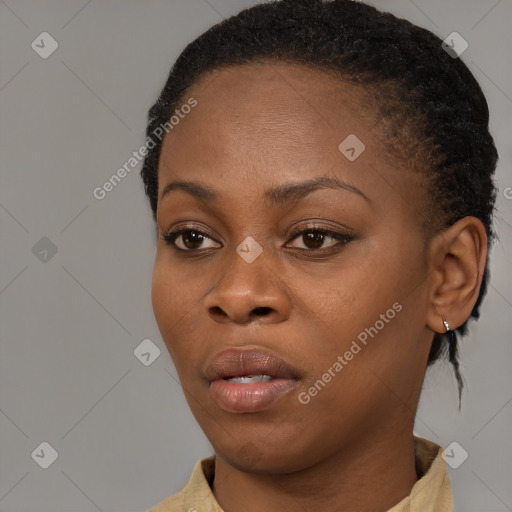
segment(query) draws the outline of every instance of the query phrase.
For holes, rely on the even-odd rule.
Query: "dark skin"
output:
[[[471,216],[435,233],[425,233],[421,226],[428,195],[421,175],[383,157],[381,134],[362,91],[321,72],[290,64],[263,64],[214,71],[193,85],[184,99],[193,96],[199,103],[165,138],[159,166],[158,241],[152,287],[153,308],[159,329],[174,362],[192,412],[217,453],[213,493],[225,512],[329,510],[342,511],[385,511],[407,496],[418,477],[415,471],[412,429],[434,332],[444,332],[443,316],[454,329],[468,318],[477,299],[487,255],[487,240],[484,225]],[[230,347],[255,347],[270,351],[301,371],[297,387],[265,411],[241,414],[226,412],[211,399],[203,368],[212,355]],[[404,308],[306,405],[296,399],[299,392],[308,390],[366,328],[375,323],[396,301]],[[264,198],[267,188],[323,177],[336,177],[361,191],[322,187],[302,197],[272,206]],[[183,190],[174,190],[160,198],[164,187],[173,180],[190,180],[211,187],[222,197],[218,204],[203,202]],[[289,235],[292,227],[310,228],[329,229],[353,237],[342,242],[327,235],[312,242],[302,235]],[[367,147],[353,163],[342,155],[337,146],[350,134],[356,134]],[[235,249],[249,235],[264,249],[256,260],[247,264]],[[180,253],[161,238],[171,229],[188,226],[197,236],[184,235],[176,240]]]

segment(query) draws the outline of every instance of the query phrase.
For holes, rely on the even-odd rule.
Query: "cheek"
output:
[[[154,265],[151,292],[152,305],[156,321],[161,331],[172,324],[178,314],[176,307],[180,304],[175,302],[175,294],[171,291],[174,289],[174,285],[171,274],[160,261],[158,256]]]
[[[303,288],[308,296],[303,295],[303,303],[313,304],[312,311],[318,324],[323,325],[323,334],[326,341],[322,345],[322,350],[315,353],[317,372],[329,368],[339,354],[344,354],[355,340],[363,348],[357,358],[360,364],[388,368],[391,374],[410,356],[415,356],[414,340],[422,329],[422,305],[425,301],[424,295],[425,271],[421,264],[420,247],[413,243],[407,252],[394,250],[395,245],[389,236],[388,245],[377,243],[358,252],[358,257],[346,261],[342,270],[338,272],[333,271],[328,285],[319,296],[319,287],[312,282]],[[356,381],[364,375],[351,375]]]
[[[204,356],[204,347],[201,340],[206,338],[207,330],[204,323],[208,321],[205,309],[204,300],[211,286],[211,272],[203,268],[199,269],[192,265],[187,268],[171,260],[165,248],[157,252],[153,270],[151,293],[153,312],[163,340],[177,370],[181,378],[189,380]],[[192,339],[194,344],[194,350],[191,350]]]
[[[340,315],[334,316],[336,324],[331,326],[333,331],[346,333],[343,348],[340,344],[335,348],[350,359],[336,380],[333,391],[341,401],[349,386],[353,394],[367,401],[375,400],[384,402],[401,397],[404,402],[409,399],[409,389],[420,374],[425,356],[425,346],[423,337],[427,282],[425,269],[422,265],[419,250],[412,246],[406,255],[389,250],[377,258],[370,256],[353,277],[352,303],[345,302],[345,319]],[[353,356],[351,350],[358,353]]]
[[[197,305],[200,292],[192,287],[193,280],[189,280],[162,256],[158,255],[155,261],[153,272],[151,292],[152,305],[155,318],[163,340],[171,354],[177,347],[171,345],[172,340],[181,339],[178,335],[186,321],[187,315],[191,313]]]

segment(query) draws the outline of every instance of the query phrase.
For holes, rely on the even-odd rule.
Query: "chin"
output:
[[[217,456],[223,459],[231,466],[242,472],[265,475],[272,474],[285,474],[294,472],[303,469],[302,455],[299,453],[283,453],[272,450],[261,451],[256,448],[252,443],[248,442],[235,452],[230,449],[227,453],[214,450]]]
[[[220,439],[210,439],[216,455],[238,470],[244,472],[256,474],[286,474],[300,471],[318,462],[321,455],[321,450],[315,449],[304,439],[299,443],[300,435],[297,431],[294,435],[287,436],[285,441],[282,436],[272,438],[272,435],[256,436],[252,437],[246,434],[232,436],[227,435]]]

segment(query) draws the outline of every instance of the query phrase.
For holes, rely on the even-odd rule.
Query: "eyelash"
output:
[[[354,240],[354,235],[347,233],[343,233],[334,231],[314,225],[312,225],[305,228],[296,228],[292,230],[290,234],[294,236],[290,240],[294,240],[307,233],[315,233],[340,241],[338,243],[326,248],[313,249],[303,248],[295,248],[301,251],[312,252],[331,252]],[[197,229],[190,227],[183,227],[166,233],[162,237],[165,243],[172,247],[175,250],[184,253],[197,253],[203,249],[182,249],[176,246],[175,241],[183,234],[192,232],[200,235],[200,236],[209,238],[213,240],[209,235]]]

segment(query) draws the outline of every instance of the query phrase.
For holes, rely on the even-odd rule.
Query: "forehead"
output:
[[[361,190],[383,208],[399,208],[404,215],[418,217],[424,192],[422,181],[417,174],[393,164],[385,157],[380,130],[368,91],[326,72],[294,64],[282,63],[262,63],[216,70],[204,76],[188,89],[182,100],[184,105],[191,97],[198,103],[165,138],[159,164],[159,196],[168,183],[174,180],[199,181],[220,190],[230,206],[241,203],[259,206],[264,197],[264,190],[280,184],[309,180],[323,176],[335,176]],[[347,140],[359,144],[360,155],[353,161],[341,149]]]
[[[323,128],[338,131],[339,114],[346,118],[349,113],[352,123],[368,115],[368,108],[364,108],[368,103],[364,90],[330,73],[324,71],[290,63],[275,63],[262,62],[241,66],[236,66],[213,71],[203,77],[189,89],[189,93],[203,103],[202,108],[203,114],[217,116],[225,122],[229,120],[234,124],[250,123],[253,128],[259,132],[265,132],[265,128],[282,129],[285,133],[287,127],[297,128],[301,126],[305,129],[323,124]]]
[[[213,70],[203,75],[190,87],[189,92],[194,92],[208,98],[229,101],[235,97],[247,104],[253,103],[255,95],[262,106],[276,103],[277,98],[285,104],[294,105],[301,100],[314,109],[322,103],[314,100],[326,100],[337,94],[336,101],[355,106],[356,102],[361,99],[362,90],[345,79],[340,75],[328,70],[289,62],[262,60],[240,65],[229,66]]]
[[[217,164],[226,163],[226,159],[238,158],[247,161],[238,163],[246,168],[248,159],[253,166],[264,163],[266,168],[282,169],[290,166],[301,167],[339,159],[339,144],[352,133],[365,142],[367,147],[375,146],[378,141],[374,136],[373,112],[368,107],[364,91],[324,72],[293,64],[275,63],[261,63],[216,70],[204,76],[188,90],[183,99],[184,104],[191,96],[199,103],[165,139],[162,158],[166,164],[182,167],[186,160],[189,165],[210,167]]]

